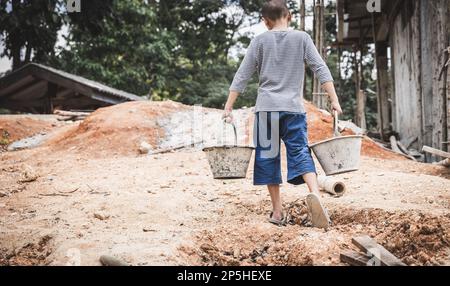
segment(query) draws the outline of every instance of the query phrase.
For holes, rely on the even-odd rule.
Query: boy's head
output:
[[[285,23],[289,24],[291,20],[291,15],[285,0],[267,0],[263,5],[261,13],[264,21],[266,25],[269,30],[273,29],[274,26],[281,23]]]

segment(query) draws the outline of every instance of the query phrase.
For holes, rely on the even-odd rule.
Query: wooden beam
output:
[[[56,96],[58,88],[59,87],[55,84],[51,82],[47,82],[47,90],[45,98],[47,103],[46,106],[47,114],[53,114],[53,100]]]
[[[358,248],[374,257],[374,259],[379,259],[380,265],[389,266],[407,266],[404,263],[370,237],[366,235],[361,236],[352,238],[352,243],[356,245]]]
[[[422,149],[422,151],[433,155],[445,158],[450,158],[450,153],[440,150],[424,145]]]
[[[314,8],[314,30],[315,44],[321,56],[325,60],[324,56],[325,26],[325,22],[324,11],[325,9],[324,4],[324,0],[316,0]],[[318,107],[322,109],[326,109],[327,102],[326,97],[321,94],[321,85],[318,77],[314,74],[313,87],[313,103]]]
[[[26,86],[33,82],[35,82],[35,78],[32,76],[31,75],[27,76],[23,77],[25,78],[19,79],[15,82],[9,85],[6,85],[0,86],[0,97],[7,96],[17,90],[23,87],[24,86]]]
[[[344,38],[344,7],[343,0],[338,0],[336,4],[337,6],[337,11],[338,27],[337,40],[339,43],[343,42]]]
[[[3,90],[12,85],[13,85],[23,78],[29,77],[30,75],[31,66],[26,66],[24,67],[19,69],[13,72],[8,74],[2,78],[0,80],[0,90]]]
[[[35,81],[30,85],[28,85],[22,89],[10,94],[3,99],[10,100],[28,100],[32,98],[37,98],[41,97],[45,94],[47,86],[47,83],[44,81]]]
[[[389,27],[389,21],[386,15],[382,13],[380,17],[379,15],[376,20],[375,31],[375,40],[381,42],[386,42],[388,39],[390,25]],[[375,12],[373,15],[375,19]]]
[[[307,0],[299,0],[300,14],[300,24],[299,26],[301,31],[305,31],[306,27],[306,6],[305,1]]]
[[[32,74],[37,78],[38,78],[51,82],[56,83],[60,86],[70,89],[88,96],[91,96],[93,92],[93,89],[89,87],[69,79],[44,70],[37,68],[39,67],[32,66]]]
[[[345,251],[340,254],[340,261],[344,263],[346,263],[352,266],[369,266],[370,264],[370,257],[366,255],[354,251],[348,250],[350,251]]]
[[[357,95],[356,99],[357,103],[356,114],[355,122],[357,126],[365,130],[367,129],[365,113],[366,101],[366,95],[364,91],[360,89]]]
[[[377,75],[377,91],[378,129],[380,133],[380,137],[384,139],[386,133],[388,133],[390,129],[389,98],[389,75],[388,64],[387,47],[387,43],[375,41],[375,59]],[[374,39],[376,36],[374,33]]]

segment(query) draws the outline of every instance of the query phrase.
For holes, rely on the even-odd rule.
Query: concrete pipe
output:
[[[342,196],[346,190],[346,187],[344,183],[336,178],[324,176],[318,176],[318,179],[319,187],[321,190],[331,194],[338,197]]]

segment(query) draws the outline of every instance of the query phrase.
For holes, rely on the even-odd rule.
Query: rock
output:
[[[417,256],[418,259],[421,263],[425,264],[429,262],[430,260],[430,258],[425,252],[421,251]]]
[[[235,248],[233,252],[233,256],[236,260],[237,259],[241,256],[241,252],[240,249],[236,248],[236,250]]]
[[[120,259],[113,256],[106,255],[102,255],[99,260],[100,260],[100,263],[104,266],[131,266],[128,263]]]
[[[1,192],[0,190],[0,197],[5,197],[9,195],[5,192]]]
[[[100,213],[94,213],[94,217],[100,220],[106,220],[111,217],[109,216],[111,215],[108,215]]]
[[[35,170],[29,166],[27,165],[26,165],[22,168],[24,169],[22,172],[22,177],[19,181],[22,183],[32,182],[36,180],[39,176]]]
[[[148,143],[145,141],[141,141],[139,148],[139,152],[142,154],[147,154],[151,153],[152,149],[152,146]]]

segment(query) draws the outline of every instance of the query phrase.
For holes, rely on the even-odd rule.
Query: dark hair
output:
[[[273,21],[276,21],[282,18],[287,16],[289,14],[289,10],[285,0],[268,0],[263,4],[261,13],[263,18],[269,19]]]

